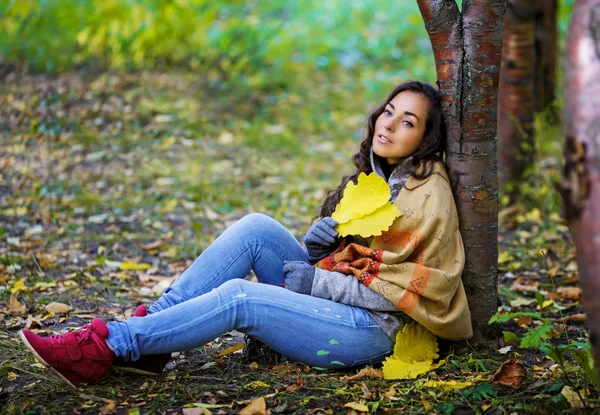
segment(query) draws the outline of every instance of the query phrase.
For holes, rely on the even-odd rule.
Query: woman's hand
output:
[[[330,217],[325,217],[311,226],[305,236],[304,241],[307,249],[309,260],[312,264],[317,262],[328,255],[333,251],[337,244],[338,231],[335,228],[339,223]]]
[[[298,293],[310,295],[311,293],[315,273],[315,269],[308,263],[300,261],[284,261],[283,272],[285,276],[285,288]]]

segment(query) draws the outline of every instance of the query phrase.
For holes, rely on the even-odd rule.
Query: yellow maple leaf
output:
[[[386,203],[385,205],[377,209],[371,213],[342,224],[338,225],[337,229],[340,236],[355,235],[359,235],[365,237],[381,235],[382,231],[387,231],[395,219],[402,214],[394,204],[390,203]]]
[[[340,236],[355,235],[366,237],[380,235],[383,231],[388,230],[395,218],[402,214],[393,203],[389,202],[391,195],[389,186],[384,179],[374,173],[368,175],[361,173],[358,178],[357,184],[350,182],[346,185],[343,195],[331,217],[338,222],[337,230]]]
[[[384,379],[406,379],[415,378],[419,375],[432,370],[432,361],[438,357],[438,349],[437,340],[435,336],[423,326],[417,323],[411,323],[404,326],[401,332],[397,333],[393,356],[387,357],[383,364]]]
[[[353,219],[359,218],[374,211],[388,202],[391,196],[390,189],[386,181],[375,173],[368,174],[360,173],[356,186],[351,180],[344,189],[343,196],[332,215],[332,218],[336,220],[339,224],[345,223]]]

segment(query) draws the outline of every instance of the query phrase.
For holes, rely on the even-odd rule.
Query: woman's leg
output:
[[[252,213],[244,217],[231,226],[212,243],[196,260],[186,271],[182,273],[155,303],[149,309],[149,313],[155,313],[208,292],[229,280],[239,278],[244,278],[250,270],[254,270],[259,282],[278,286],[284,282],[284,276],[282,270],[284,260],[299,260],[308,262],[307,254],[305,250],[289,231],[277,221],[264,214]]]
[[[201,346],[229,331],[235,330],[251,335],[287,357],[311,366],[330,368],[380,362],[393,351],[393,343],[381,329],[363,309],[297,293],[275,286],[235,279],[226,282],[209,292],[144,318],[131,318],[124,322],[112,322],[108,324],[110,333],[107,342],[116,355],[134,360],[141,354],[157,354],[190,349]]]

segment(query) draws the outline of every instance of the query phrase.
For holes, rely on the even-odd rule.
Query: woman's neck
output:
[[[385,175],[386,180],[389,180],[389,178],[391,174],[397,166],[397,164],[389,164],[386,158],[381,158],[380,164],[383,172]]]

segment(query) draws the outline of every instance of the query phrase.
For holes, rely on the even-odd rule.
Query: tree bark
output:
[[[466,262],[462,277],[468,297],[473,322],[474,336],[470,342],[475,345],[490,345],[497,341],[497,331],[487,323],[497,309],[498,208],[497,149],[497,97],[502,44],[503,22],[506,0],[464,0],[462,14],[454,0],[417,0],[433,47],[439,86],[442,93],[448,133],[447,164],[454,188],[460,223],[461,232],[465,246]]]
[[[557,37],[557,22],[558,4],[557,0],[537,0],[535,4],[535,75],[534,98],[534,111],[537,112],[544,110],[555,98],[556,76],[557,60],[558,56],[557,52],[558,48]]]
[[[580,280],[583,291],[584,306],[589,317],[590,336],[596,359],[596,364],[600,370],[600,342],[597,338],[600,334],[600,287],[600,81],[600,0],[578,0],[574,7],[568,37],[564,83],[565,101],[563,116],[565,129],[565,163],[561,188],[565,211],[565,216],[569,223],[575,241]]]
[[[518,191],[518,185],[524,177],[526,170],[532,166],[534,157],[534,86],[536,65],[533,58],[536,52],[534,39],[535,27],[535,13],[534,4],[529,0],[508,0],[505,20],[498,104],[499,177],[500,185],[513,200]]]

